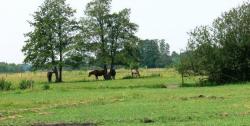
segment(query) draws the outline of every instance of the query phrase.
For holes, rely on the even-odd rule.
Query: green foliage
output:
[[[62,82],[62,73],[63,67],[74,69],[78,69],[82,67],[87,67],[90,65],[102,66],[105,64],[111,64],[111,66],[118,65],[123,65],[128,66],[133,63],[139,63],[142,65],[150,68],[155,67],[165,67],[170,65],[172,61],[169,52],[169,45],[163,40],[146,40],[140,43],[140,39],[135,35],[138,29],[138,25],[130,21],[130,16],[131,10],[126,8],[118,12],[111,12],[111,4],[112,0],[93,0],[86,5],[85,12],[85,16],[81,18],[79,22],[76,22],[74,16],[75,10],[65,3],[66,0],[46,0],[39,8],[37,12],[33,15],[34,19],[29,23],[33,28],[33,30],[24,36],[28,39],[24,42],[26,43],[22,50],[25,56],[24,62],[31,64],[34,69],[49,69],[56,73],[56,82]]]
[[[8,81],[6,81],[6,80],[2,78],[0,81],[0,90],[5,91],[7,91],[11,89],[12,83]]]
[[[19,84],[19,88],[22,90],[33,88],[34,84],[34,81],[32,80],[22,80]]]
[[[171,55],[171,62],[170,66],[173,67],[179,66],[177,65],[180,64],[180,54],[176,53],[178,52],[173,51]]]
[[[121,64],[128,64],[132,61],[124,60],[123,56],[130,56],[134,54],[131,50],[136,48],[132,47],[134,44],[138,43],[138,39],[135,35],[136,31],[137,33],[138,26],[130,21],[130,9],[124,9],[118,12],[111,13],[111,0],[94,0],[88,3],[85,11],[86,17],[82,18],[80,22],[81,31],[78,36],[84,37],[77,43],[80,45],[88,45],[88,50],[94,53],[94,56],[96,60],[97,65],[109,64],[113,65],[118,63]],[[82,54],[80,50],[85,50],[85,46],[81,46],[82,49],[77,49],[75,53],[79,53]],[[130,50],[132,54],[131,55],[127,54],[128,50]]]
[[[34,21],[30,22],[30,24],[33,28],[33,30],[24,36],[28,39],[24,42],[26,43],[22,50],[24,52],[25,58],[24,62],[32,64],[33,67],[38,69],[41,68],[50,68],[54,67],[54,70],[57,66],[59,71],[59,76],[60,77],[56,76],[58,82],[62,81],[62,68],[64,64],[64,56],[69,50],[73,44],[74,32],[75,34],[76,21],[74,21],[74,17],[75,10],[69,7],[65,2],[67,0],[45,0],[44,4],[40,6],[38,11],[34,15]]]
[[[149,68],[164,67],[169,66],[171,63],[172,62],[171,57],[169,53],[169,48],[170,48],[169,44],[164,41],[166,40],[159,40],[155,39],[157,40],[144,40],[139,43],[139,47],[138,47],[140,51],[140,64]]]
[[[49,90],[50,89],[50,85],[48,84],[44,84],[43,86],[43,90]]]
[[[196,28],[190,33],[190,37],[187,50],[185,56],[183,59],[185,68],[185,71],[191,71],[197,75],[208,76],[208,80],[217,83],[237,82],[242,81],[250,81],[250,56],[249,58],[250,50],[249,51],[250,43],[250,32],[249,28],[250,24],[250,8],[249,3],[245,3],[241,6],[233,9],[225,13],[220,17],[215,20],[212,27],[206,26],[201,26]]]
[[[23,72],[31,70],[31,66],[30,65],[22,64],[11,64],[0,62],[0,73],[12,73]]]
[[[139,69],[139,63],[131,63],[130,65],[130,69]]]

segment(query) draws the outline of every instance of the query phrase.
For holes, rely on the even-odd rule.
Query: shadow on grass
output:
[[[93,123],[59,123],[55,124],[34,124],[31,126],[97,126],[97,124]]]
[[[159,77],[162,75],[158,74],[153,74],[149,76],[133,77],[130,75],[123,77],[122,80],[135,79],[140,79],[153,78]]]
[[[224,83],[226,84],[221,83],[221,84],[211,82],[208,82],[204,83],[186,83],[181,85],[181,87],[217,87],[221,86],[234,85],[245,85],[250,84],[250,82],[238,82]]]
[[[160,74],[153,74],[149,76],[136,77],[128,76],[126,76],[120,79],[115,79],[118,80],[131,80],[142,79],[153,78],[160,77]],[[100,79],[98,80],[83,80],[71,81],[67,81],[59,83],[50,83],[53,84],[57,84],[72,83],[77,83],[92,82],[101,82],[116,81],[114,80],[106,80]]]
[[[140,88],[155,89],[160,89],[164,87],[161,85],[137,85],[135,86],[105,86],[91,87],[85,87],[83,88],[89,90],[104,89],[112,89],[116,90],[129,89],[136,89]]]

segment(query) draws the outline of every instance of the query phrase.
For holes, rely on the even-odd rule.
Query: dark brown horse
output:
[[[97,81],[99,76],[103,76],[106,75],[106,74],[105,70],[95,70],[90,72],[89,73],[89,77],[93,75],[97,78],[96,79]]]
[[[89,72],[89,78],[91,75],[95,75],[96,79],[97,80],[98,80],[98,76],[103,76],[104,78],[104,80],[115,80],[116,72],[116,71],[113,65],[111,65],[110,72],[108,72],[107,67],[107,65],[104,65],[104,70],[96,70]]]

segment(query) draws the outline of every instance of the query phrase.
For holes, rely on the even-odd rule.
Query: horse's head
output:
[[[90,71],[88,76],[89,78],[92,74],[92,71],[91,73]]]

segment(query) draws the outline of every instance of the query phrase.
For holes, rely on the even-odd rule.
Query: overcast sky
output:
[[[179,52],[179,50],[185,48],[187,41],[188,37],[187,33],[196,26],[201,25],[207,25],[211,24],[213,20],[217,17],[221,15],[221,13],[229,10],[234,7],[238,6],[246,0],[113,0],[112,5],[112,11],[118,11],[124,8],[131,8],[132,11],[131,16],[131,20],[139,25],[139,30],[137,34],[140,38],[145,39],[165,39],[170,45],[171,51],[175,51]],[[38,6],[42,4],[44,0],[1,0],[0,5],[0,61],[11,63],[22,63],[24,58],[21,50],[24,44],[25,39],[23,34],[29,32],[31,29],[26,20],[32,20],[32,16],[33,12],[37,10]],[[76,16],[79,17],[83,16],[83,11],[87,2],[91,0],[68,0],[67,2],[74,8],[78,10]]]

